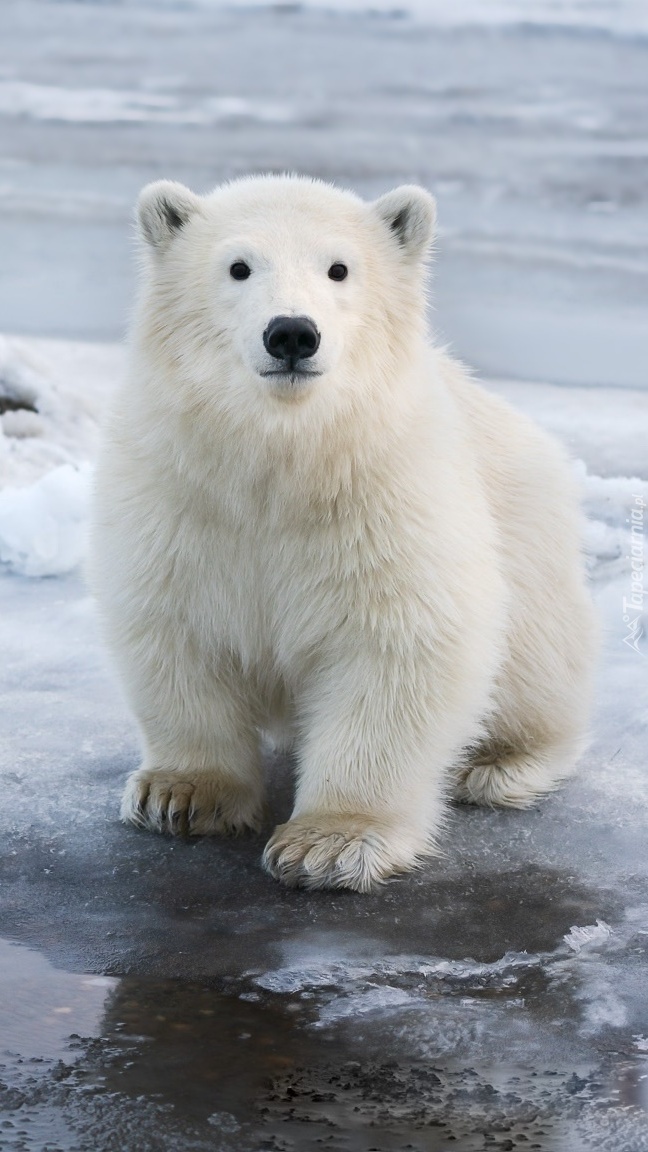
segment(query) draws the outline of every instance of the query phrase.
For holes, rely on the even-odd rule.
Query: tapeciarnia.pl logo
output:
[[[630,595],[623,598],[623,621],[627,628],[627,633],[622,642],[643,655],[639,645],[644,633],[642,618],[645,594],[644,519],[646,501],[642,495],[633,495],[634,503],[627,522],[630,526],[630,572],[631,578]]]

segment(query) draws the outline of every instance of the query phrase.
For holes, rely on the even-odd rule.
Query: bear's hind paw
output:
[[[572,769],[574,757],[562,757],[551,749],[544,753],[512,753],[481,759],[466,768],[457,782],[454,798],[459,802],[492,807],[530,808],[542,797],[558,788]]]

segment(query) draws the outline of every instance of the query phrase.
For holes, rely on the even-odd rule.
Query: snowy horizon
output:
[[[363,16],[385,17],[395,19],[410,18],[420,23],[448,28],[526,26],[541,28],[557,27],[610,33],[614,35],[648,35],[648,11],[643,0],[456,0],[451,5],[445,0],[121,0],[127,7],[192,8],[208,7],[252,12],[261,8],[296,11],[303,9]],[[105,3],[105,0],[80,0],[85,4]],[[48,4],[54,0],[41,0]]]

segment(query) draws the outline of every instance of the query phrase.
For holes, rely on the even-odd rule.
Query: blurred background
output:
[[[0,13],[0,327],[3,332],[103,341],[122,339],[136,282],[131,209],[141,185],[160,176],[183,181],[199,192],[241,173],[292,170],[323,177],[372,198],[400,182],[420,181],[437,195],[440,227],[434,272],[432,325],[454,351],[488,375],[565,383],[643,387],[648,384],[648,4],[640,0],[418,0],[367,0],[246,5],[205,0],[2,0]]]

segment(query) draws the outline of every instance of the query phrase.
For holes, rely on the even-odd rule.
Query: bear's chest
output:
[[[239,653],[245,664],[253,665],[270,657],[279,667],[294,667],[296,656],[315,650],[352,621],[360,619],[378,603],[385,604],[399,592],[394,583],[393,528],[381,510],[293,500],[274,501],[268,493],[264,500],[242,502],[215,501],[199,516],[194,515],[182,526],[188,537],[184,553],[193,558],[193,577],[185,573],[184,592],[194,600],[193,613],[200,616],[217,642]]]

